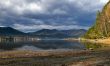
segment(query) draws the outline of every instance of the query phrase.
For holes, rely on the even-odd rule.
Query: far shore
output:
[[[100,44],[104,44],[110,46],[110,38],[98,39],[87,39],[81,38],[80,41],[87,42],[96,43]]]
[[[100,44],[104,44],[110,46],[110,38],[98,39],[92,39],[80,38],[69,38],[64,40],[70,41],[74,41],[85,42],[95,43]]]

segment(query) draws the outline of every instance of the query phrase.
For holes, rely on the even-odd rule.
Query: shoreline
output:
[[[88,50],[59,50],[61,51],[57,50],[41,50],[35,51],[27,50],[25,51],[8,51],[0,52],[0,58],[14,58],[27,57],[27,58],[30,57],[41,57],[54,56],[63,56],[61,57],[70,56],[74,56],[82,54],[80,55],[82,55],[86,53],[88,54],[88,53],[92,51]]]
[[[104,66],[104,65],[108,64],[108,66],[110,65],[110,53],[109,53],[110,49],[106,48],[108,49],[94,50],[87,50],[75,51],[71,50],[63,51],[48,51],[50,50],[46,51],[11,51],[1,52],[0,55],[0,66],[4,65],[7,66],[15,66],[13,65],[20,66],[29,66],[27,65],[32,66],[77,66],[75,65],[82,66],[89,66],[100,65]],[[108,54],[106,54],[107,52]]]
[[[110,46],[110,38],[102,39],[89,39],[81,38],[80,41],[84,42],[88,42],[93,43],[102,44]]]
[[[93,43],[102,44],[110,46],[110,38],[100,39],[92,39],[80,38],[69,38],[64,40],[69,41],[73,41],[84,42],[88,42]]]

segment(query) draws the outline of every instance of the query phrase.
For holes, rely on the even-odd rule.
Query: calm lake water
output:
[[[41,41],[33,42],[1,42],[0,45],[0,51],[4,51],[17,50],[34,50],[32,51],[41,50],[50,50],[63,49],[63,50],[65,49],[68,50],[66,49],[70,50],[72,49],[73,50],[84,50],[88,48],[99,48],[103,46],[96,44],[85,43],[81,43],[77,41],[74,41],[70,42],[72,41],[58,40],[39,40]]]

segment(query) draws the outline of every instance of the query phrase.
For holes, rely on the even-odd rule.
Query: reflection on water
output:
[[[39,40],[41,41],[33,42],[1,42],[0,45],[0,50],[43,50],[58,49],[66,49],[81,50],[85,50],[83,49],[91,48],[95,49],[103,47],[99,44],[94,44],[86,43],[82,43],[75,41],[73,42],[61,40]]]
[[[17,50],[33,50],[31,51],[38,50],[43,50],[34,46],[31,46],[25,45],[19,48],[14,49]]]
[[[41,41],[33,42],[4,42],[0,43],[0,49],[3,50],[20,50],[18,49],[22,50],[20,49],[25,50],[37,50],[42,49],[43,50],[56,49],[80,49],[78,50],[83,49],[85,49],[85,46],[82,44],[78,42],[72,42],[61,40],[39,40]]]
[[[92,43],[88,42],[82,42],[88,50],[89,49],[91,48],[94,49],[98,49],[108,47],[110,47],[110,46],[109,46],[105,44]]]

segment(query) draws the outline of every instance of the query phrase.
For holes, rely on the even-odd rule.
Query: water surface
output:
[[[58,40],[39,40],[41,41],[33,42],[25,42],[27,41],[23,42],[0,42],[0,50],[3,51],[18,50],[34,50],[32,51],[41,50],[55,50],[59,49],[62,50],[60,49],[67,50],[84,50],[90,48],[98,48],[103,47],[101,45],[97,44],[83,43],[76,41],[72,41]]]

